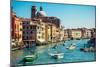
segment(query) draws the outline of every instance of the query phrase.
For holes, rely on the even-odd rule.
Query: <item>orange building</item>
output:
[[[13,40],[17,43],[18,47],[22,42],[22,22],[21,18],[16,17],[16,14],[13,12],[11,15],[11,36],[12,40]]]

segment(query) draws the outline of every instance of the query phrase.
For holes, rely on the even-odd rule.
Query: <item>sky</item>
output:
[[[58,17],[61,21],[61,25],[62,25],[66,28],[83,28],[81,27],[90,28],[95,28],[96,18],[95,20],[96,16],[96,7],[92,5],[93,6],[87,5],[82,5],[68,4],[64,4],[50,3],[40,2],[36,2],[32,1],[34,2],[20,1],[15,1],[13,0],[11,4],[11,6],[14,12],[16,12],[16,15],[19,17],[27,18],[31,18],[31,6],[36,6],[37,8],[37,10],[38,12],[41,5],[43,8],[43,9],[47,15],[47,16],[51,16]]]

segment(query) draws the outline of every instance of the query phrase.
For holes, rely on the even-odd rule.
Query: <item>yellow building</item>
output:
[[[56,42],[56,26],[54,25],[52,25],[52,30],[51,28],[52,37],[51,35],[52,41],[52,42]]]
[[[47,24],[45,29],[46,35],[45,33],[46,37],[46,41],[48,42],[52,42],[52,38],[51,40],[52,36],[52,24],[48,23]]]
[[[42,21],[42,19],[40,19],[40,23],[38,24],[37,25],[37,40],[42,43],[52,42],[56,42],[57,33],[57,29],[56,25],[48,22],[48,23]]]
[[[59,39],[61,38],[60,33],[60,28],[56,27],[56,42],[62,41]]]
[[[59,30],[58,32],[59,28],[58,29],[56,25],[49,22],[43,22],[41,18],[39,21],[36,22],[38,22],[37,27],[37,41],[43,43],[53,42],[57,42],[57,40],[59,36]]]
[[[42,21],[40,18],[38,22],[40,23],[38,24],[37,25],[37,38],[36,36],[37,41],[42,42],[40,43],[45,43],[46,41],[46,35],[45,31],[46,27],[46,24],[43,22]]]
[[[34,23],[35,19],[37,24],[37,30],[36,28],[37,32],[36,35],[37,33],[36,38],[38,44],[38,42],[43,43],[54,42],[58,41],[56,40],[57,38],[56,39],[57,36],[57,31],[56,33],[57,29],[58,27],[59,29],[59,26],[60,22],[58,18],[54,17],[48,17],[45,11],[44,12],[42,7],[40,7],[40,11],[37,11],[36,6],[33,6],[32,9],[32,17],[31,18]]]
[[[81,38],[82,37],[82,33],[81,30],[77,30],[77,28],[75,31],[75,29],[71,31],[71,37],[77,39],[77,38]]]
[[[54,24],[50,24],[50,23],[46,26],[49,28],[46,28],[46,34],[47,38],[45,39],[49,42],[55,42],[59,41],[59,28]]]

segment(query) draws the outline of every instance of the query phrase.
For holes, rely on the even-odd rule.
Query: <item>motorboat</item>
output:
[[[73,43],[68,47],[66,47],[66,49],[73,50],[77,47],[76,46],[75,43]]]
[[[49,53],[50,56],[56,59],[62,59],[64,57],[64,53],[59,52],[55,52],[53,53]]]
[[[19,65],[32,65],[34,61],[37,57],[37,55],[35,53],[34,55],[30,55],[24,56],[24,58],[18,63],[22,63]]]
[[[29,55],[25,56],[23,60],[25,61],[23,62],[30,62],[34,61],[34,60],[36,57],[36,55]]]

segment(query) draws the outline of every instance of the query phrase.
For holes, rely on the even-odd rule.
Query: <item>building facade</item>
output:
[[[37,7],[36,6],[32,6],[31,11],[31,18],[20,18],[16,16],[16,13],[12,12],[11,15],[12,16],[11,19],[12,23],[11,21],[11,33],[12,39],[14,39],[17,43],[18,46],[22,45],[29,46],[35,46],[37,44],[44,44],[58,42],[66,40],[69,38],[77,39],[82,38],[89,38],[93,37],[94,39],[95,35],[95,29],[80,28],[74,29],[64,29],[64,27],[60,25],[60,19],[56,17],[50,16],[52,17],[47,16],[46,12],[45,12],[41,6],[40,5],[40,9],[41,10],[37,11]]]
[[[81,30],[73,29],[71,32],[71,37],[75,39],[81,38],[82,35]]]
[[[67,40],[68,38],[68,30],[66,29],[64,29],[64,40]]]
[[[30,47],[31,46],[35,46],[36,44],[35,45],[36,41],[36,31],[37,33],[36,29],[36,25],[30,20],[32,19],[22,19],[22,25],[23,29],[22,30],[22,36],[23,34],[22,39],[24,45]]]
[[[58,32],[57,34],[58,31],[57,31],[60,26],[60,20],[56,17],[51,17],[47,16],[46,12],[42,10],[44,9],[41,7],[40,6],[40,11],[37,11],[37,10],[36,6],[33,6],[32,9],[32,13],[33,11],[32,16],[31,18],[33,22],[36,21],[37,26],[37,33],[35,34],[37,34],[36,38],[37,42],[44,43],[52,42],[56,42],[57,41],[56,38],[57,40],[57,36]],[[34,14],[34,15],[33,16],[33,14]],[[37,19],[38,20],[36,20],[36,19]]]
[[[11,21],[12,22],[11,25],[11,32],[12,40],[16,42],[16,46],[21,46],[22,44],[22,24],[21,26],[22,22],[21,18],[17,17],[15,13],[12,13],[11,16],[12,16]]]
[[[81,30],[77,29],[66,29],[65,31],[67,35],[68,38],[77,39],[81,38],[82,37],[82,33]]]

